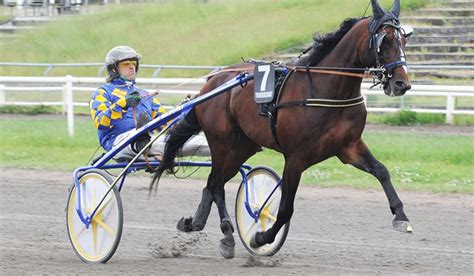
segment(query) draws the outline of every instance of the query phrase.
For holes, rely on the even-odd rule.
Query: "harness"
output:
[[[276,76],[275,87],[276,94],[272,101],[268,103],[259,103],[259,115],[269,118],[269,123],[272,135],[277,145],[281,148],[277,134],[277,121],[278,109],[297,106],[306,107],[341,108],[351,107],[364,104],[364,99],[362,95],[354,98],[340,100],[334,99],[323,99],[317,98],[316,88],[313,81],[311,73],[330,74],[361,78],[373,77],[374,81],[374,87],[379,84],[386,85],[392,77],[394,68],[407,65],[405,57],[400,41],[402,28],[400,27],[398,19],[394,18],[386,19],[372,22],[369,25],[369,32],[370,36],[368,48],[366,54],[367,64],[370,64],[370,50],[375,49],[376,68],[348,68],[326,67],[294,66],[283,66],[279,64],[275,71]],[[307,75],[310,90],[311,98],[279,103],[281,95],[286,83],[294,71],[305,71]],[[399,45],[396,61],[383,64],[381,62],[381,53],[380,48],[384,38],[387,34],[385,30],[388,26],[393,27],[396,31],[396,38]],[[381,25],[384,28],[378,33],[377,31]],[[258,63],[250,59],[250,63]],[[376,78],[379,83],[375,83]]]
[[[283,108],[296,106],[307,107],[315,107],[338,108],[349,107],[359,105],[364,103],[364,99],[363,96],[343,100],[327,99],[323,99],[317,98],[316,89],[312,80],[311,72],[317,72],[322,70],[322,73],[331,74],[335,72],[331,71],[327,70],[332,68],[319,69],[324,67],[295,66],[291,67],[287,66],[282,66],[275,68],[276,77],[275,86],[276,95],[272,101],[268,103],[263,103],[259,104],[259,115],[269,118],[269,125],[274,139],[279,148],[280,146],[277,134],[277,121],[278,109]],[[292,73],[297,71],[305,71],[308,78],[311,96],[312,98],[303,99],[299,100],[280,103],[280,99],[286,83],[292,74]],[[348,76],[359,77],[366,77],[371,75],[365,74],[353,74]],[[348,73],[341,72],[344,76]]]
[[[277,112],[279,107],[278,104],[280,96],[288,79],[294,71],[290,70],[286,67],[276,67],[275,71],[276,76],[275,87],[276,94],[272,101],[268,103],[263,103],[259,104],[259,115],[269,118],[269,123],[272,135],[278,146],[280,147],[279,141],[277,135],[276,129],[277,121]]]

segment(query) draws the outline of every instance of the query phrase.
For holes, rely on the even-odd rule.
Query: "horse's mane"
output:
[[[315,66],[319,64],[334,48],[350,29],[363,18],[349,18],[344,20],[340,25],[340,29],[334,32],[326,34],[322,36],[317,32],[313,37],[313,44],[311,50],[305,55],[295,62],[295,65],[300,66]]]

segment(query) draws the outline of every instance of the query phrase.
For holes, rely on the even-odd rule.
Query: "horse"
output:
[[[206,137],[211,151],[212,167],[198,207],[194,217],[182,218],[176,227],[182,231],[200,231],[204,228],[213,202],[217,205],[220,221],[220,228],[225,237],[220,241],[219,250],[224,258],[233,258],[235,243],[233,236],[234,229],[226,207],[224,184],[238,173],[240,167],[248,158],[261,151],[262,147],[272,149],[282,154],[285,160],[281,188],[281,199],[276,221],[271,228],[252,237],[250,245],[255,248],[273,242],[277,233],[290,219],[294,211],[294,201],[302,173],[311,166],[335,156],[343,163],[373,175],[380,182],[387,197],[393,218],[392,225],[395,230],[410,233],[412,229],[402,203],[393,186],[387,168],[375,158],[361,137],[366,121],[367,112],[361,96],[362,75],[355,73],[372,68],[379,68],[377,75],[386,95],[401,96],[411,87],[406,68],[405,56],[403,51],[406,41],[405,33],[399,23],[400,1],[395,0],[391,11],[384,10],[376,0],[371,0],[373,15],[369,17],[346,19],[337,31],[321,36],[315,34],[312,49],[296,61],[283,65],[291,72],[281,90],[275,108],[273,127],[269,127],[269,118],[259,115],[259,107],[253,96],[254,81],[249,81],[247,85],[234,87],[229,91],[196,106],[168,133],[164,156],[154,180],[158,179],[164,171],[172,171],[174,160],[180,147],[191,137],[202,130]],[[209,78],[200,91],[201,96],[241,73],[249,70],[249,63],[240,63],[232,66]],[[342,103],[334,106],[308,104],[312,102]]]

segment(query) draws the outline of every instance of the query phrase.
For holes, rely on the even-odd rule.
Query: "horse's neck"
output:
[[[360,96],[360,87],[362,80],[361,78],[336,75],[319,75],[319,85],[321,88],[319,92],[325,97],[340,99],[346,99]],[[356,68],[361,67],[358,57],[357,50],[357,44],[351,41],[358,41],[357,38],[345,37],[338,44],[331,53],[322,60],[318,66],[325,67],[352,68]]]

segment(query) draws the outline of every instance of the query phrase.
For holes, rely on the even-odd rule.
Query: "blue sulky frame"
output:
[[[166,125],[167,122],[171,121],[158,135],[162,135],[166,130],[189,112],[196,105],[221,94],[234,87],[239,85],[243,86],[249,81],[253,80],[254,76],[248,73],[243,73],[211,91],[190,101],[156,118],[140,128],[127,140],[122,142],[115,148],[104,155],[92,165],[78,168],[73,172],[73,182],[77,191],[77,202],[76,211],[79,217],[88,229],[95,214],[109,193],[116,185],[120,180],[119,191],[122,189],[126,176],[130,173],[138,170],[145,169],[147,164],[144,162],[135,162],[143,153],[146,147],[141,151],[128,163],[119,163],[107,164],[114,156],[124,148],[130,144],[138,137],[150,131]],[[98,169],[102,170],[113,169],[122,169],[123,169],[113,182],[104,196],[90,215],[84,214],[81,207],[80,188],[79,177],[85,172],[91,169]],[[281,184],[281,180],[273,190],[261,208],[254,212],[250,207],[248,200],[248,190],[246,186],[245,206],[250,216],[257,222],[261,212],[269,199]],[[212,166],[211,162],[194,162],[187,161],[183,162],[175,162],[179,166],[191,166],[208,167]],[[247,164],[243,164],[240,169],[243,183],[247,186],[247,172],[253,168]],[[160,161],[153,161],[149,163],[153,166],[158,166]]]

